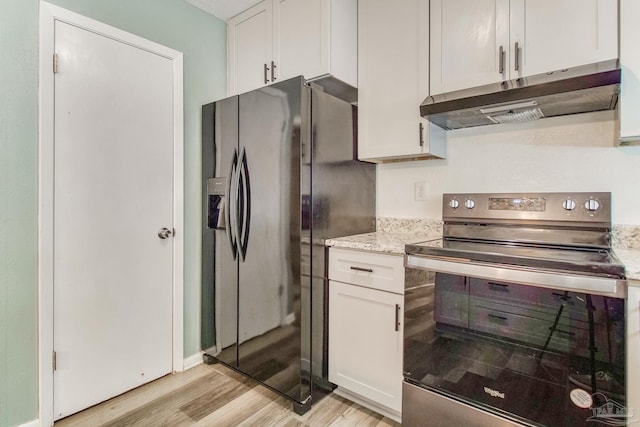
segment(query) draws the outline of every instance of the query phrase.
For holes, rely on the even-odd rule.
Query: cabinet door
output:
[[[428,96],[429,56],[428,32],[429,0],[405,0],[401,2],[390,0],[368,0],[359,3],[358,15],[358,103],[359,159],[373,161],[422,155],[427,152],[443,158],[445,154],[443,135],[440,145],[430,139],[428,122],[420,118],[418,106]]]
[[[640,50],[637,43],[640,39],[640,27],[637,22],[637,18],[640,14],[640,2],[636,0],[622,0],[620,4],[620,60],[622,71],[620,117],[620,137],[622,143],[631,143],[636,144],[640,143],[640,106]]]
[[[511,0],[510,47],[511,55],[510,68],[511,78],[531,75],[618,58],[618,27],[617,0]],[[517,57],[518,67],[516,67],[515,42],[521,48]]]
[[[403,330],[402,295],[330,281],[329,306],[329,380],[334,383],[350,391],[396,411],[401,412]]]
[[[274,0],[274,55],[276,66],[276,75],[280,80],[300,75],[308,79],[327,73],[329,68],[329,0]]]
[[[430,28],[431,44],[430,91],[431,95],[498,82],[506,79],[508,74],[509,28],[509,0],[431,0]],[[551,1],[536,1],[551,5]],[[501,59],[501,48],[504,53]]]
[[[246,92],[263,86],[271,81],[272,39],[272,15],[271,0],[266,0],[240,14],[228,21],[227,29],[228,35],[228,95],[232,95]]]
[[[640,282],[636,280],[631,280],[628,287],[626,303],[626,329],[626,349],[627,353],[626,358],[626,371],[627,387],[626,406],[629,408],[640,408],[640,388],[634,385],[640,383]]]

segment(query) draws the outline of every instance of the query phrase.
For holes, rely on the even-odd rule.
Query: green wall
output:
[[[19,425],[38,417],[37,244],[38,94],[38,0],[0,0],[0,427]],[[180,0],[51,0],[52,3],[151,40],[184,53],[185,228],[184,281],[184,357],[199,352],[200,253],[200,105],[224,97],[226,92],[226,27],[224,22]]]
[[[38,410],[37,389],[37,288],[37,211],[38,93],[37,78],[38,20],[38,0],[0,0],[0,426],[13,426],[35,418]]]

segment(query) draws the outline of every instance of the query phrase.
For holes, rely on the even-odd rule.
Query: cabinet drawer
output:
[[[346,283],[354,284],[371,288],[400,294],[404,294],[404,257],[401,255],[383,254],[344,249],[330,248],[329,253],[329,279]]]

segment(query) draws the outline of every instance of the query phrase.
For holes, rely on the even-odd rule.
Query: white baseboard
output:
[[[372,401],[350,391],[340,387],[338,387],[332,392],[337,395],[356,403],[364,407],[380,414],[397,422],[401,423],[402,416],[401,412],[398,412],[394,410],[378,404]]]
[[[289,325],[293,324],[296,320],[296,316],[295,311],[294,313],[290,313],[286,316],[285,320],[285,324]]]
[[[203,351],[202,353],[201,351],[197,353],[184,359],[183,364],[183,369],[186,370],[190,369],[199,365],[203,363]]]
[[[30,421],[19,426],[17,427],[40,427],[40,421],[39,419],[35,419],[35,420]]]

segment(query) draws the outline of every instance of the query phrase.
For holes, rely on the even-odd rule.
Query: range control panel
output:
[[[588,224],[595,223],[602,224],[611,222],[611,193],[607,192],[585,193],[523,193],[519,194],[509,193],[451,193],[443,195],[443,221],[454,221],[462,219],[473,220],[516,220],[560,222],[584,222]]]

